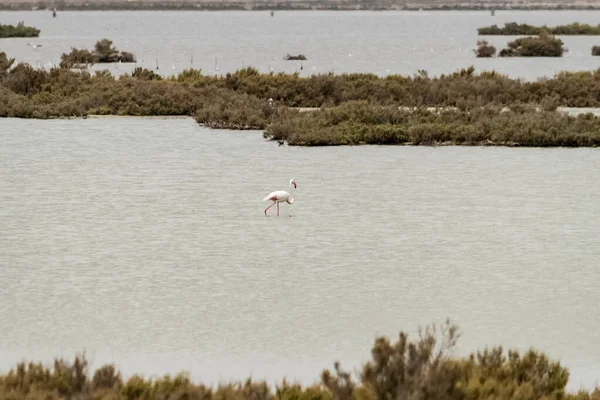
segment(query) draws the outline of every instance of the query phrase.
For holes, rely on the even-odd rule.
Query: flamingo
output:
[[[262,200],[265,201],[272,201],[273,203],[268,207],[264,210],[265,216],[267,216],[267,212],[273,205],[277,205],[277,216],[279,216],[279,203],[286,202],[291,205],[294,201],[293,190],[297,188],[296,182],[294,178],[289,181],[289,185],[290,191],[288,192],[283,190],[275,191],[271,193]]]

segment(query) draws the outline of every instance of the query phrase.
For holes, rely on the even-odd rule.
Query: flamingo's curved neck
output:
[[[293,192],[295,188],[292,182],[290,182],[289,187],[289,194],[290,192],[287,202],[289,203],[287,204],[292,204],[294,201],[294,197]]]

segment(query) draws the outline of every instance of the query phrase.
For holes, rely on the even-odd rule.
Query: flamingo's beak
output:
[[[297,189],[297,186],[295,182],[293,184],[295,189]]]

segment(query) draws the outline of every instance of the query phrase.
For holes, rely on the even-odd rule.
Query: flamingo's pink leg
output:
[[[277,203],[277,216],[279,216],[279,203]]]
[[[272,204],[264,210],[265,215],[266,217],[268,209],[270,209],[274,204],[275,206],[276,202],[272,202],[274,203]]]

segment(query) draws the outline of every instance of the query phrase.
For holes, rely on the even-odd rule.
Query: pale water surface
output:
[[[600,186],[598,180],[600,153],[597,149],[547,149],[371,146],[326,148],[287,147],[264,141],[258,132],[217,131],[201,128],[191,119],[108,118],[52,121],[0,119],[0,371],[25,358],[49,362],[53,356],[68,356],[85,349],[95,365],[114,360],[128,375],[135,372],[154,374],[190,369],[193,377],[209,383],[250,376],[272,380],[286,376],[310,383],[337,358],[350,368],[367,359],[376,334],[396,335],[401,328],[414,333],[418,326],[451,318],[463,329],[460,353],[495,344],[525,349],[532,345],[563,361],[572,371],[570,387],[591,386],[600,376],[600,271]],[[282,206],[282,217],[264,217],[262,198],[272,190],[285,189],[291,176],[298,180],[295,204]]]
[[[454,72],[474,64],[477,71],[494,69],[510,76],[531,79],[553,75],[559,71],[594,70],[600,67],[600,57],[591,57],[591,46],[600,44],[597,36],[567,36],[561,37],[569,51],[561,58],[509,58],[477,59],[473,51],[478,39],[486,39],[500,50],[516,37],[477,36],[477,27],[514,21],[521,23],[556,25],[577,22],[596,25],[600,19],[600,11],[497,11],[494,17],[487,11],[454,11],[432,12],[399,11],[393,12],[341,11],[292,11],[276,12],[272,18],[269,12],[136,11],[82,12],[58,12],[57,18],[52,18],[50,11],[0,12],[0,23],[16,24],[19,20],[42,30],[39,38],[0,39],[0,50],[21,61],[47,68],[60,62],[60,54],[69,52],[71,47],[92,49],[97,40],[109,37],[118,49],[133,52],[137,57],[139,66],[155,70],[158,61],[159,73],[165,75],[177,74],[186,68],[201,68],[207,74],[223,74],[251,65],[263,72],[298,72],[303,75],[331,72],[363,72],[384,75],[396,73],[412,75],[422,68],[432,75]],[[110,69],[114,74],[131,73],[134,64],[107,65],[101,64],[92,69]],[[307,55],[308,61],[283,61],[286,53]],[[28,42],[43,45],[39,48],[27,47]]]

